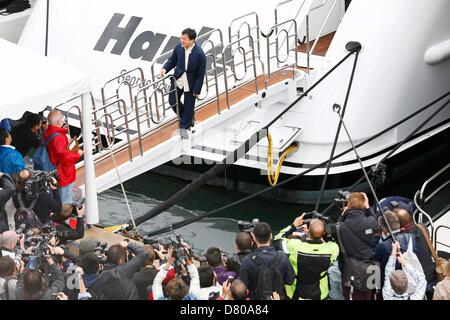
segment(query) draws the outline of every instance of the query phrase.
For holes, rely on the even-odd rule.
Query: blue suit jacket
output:
[[[175,68],[174,77],[178,79],[186,72],[191,94],[200,94],[202,89],[203,84],[206,70],[206,57],[201,47],[196,44],[193,49],[190,55],[189,60],[188,67],[185,71],[185,50],[179,43],[174,49],[172,55],[165,64],[162,68],[168,72]]]

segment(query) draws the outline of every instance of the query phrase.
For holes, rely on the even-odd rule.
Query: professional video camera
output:
[[[348,204],[348,200],[351,194],[351,192],[349,191],[339,191],[338,194],[338,198],[335,198],[334,201],[335,205],[341,210],[343,210]]]
[[[27,199],[34,199],[38,197],[42,194],[50,189],[50,184],[57,187],[57,171],[55,170],[51,172],[39,171],[31,171],[32,175],[30,179],[25,182],[25,191]]]
[[[246,221],[241,221],[243,220],[238,221],[238,227],[241,233],[242,232],[252,232],[255,226],[256,225],[260,223],[260,220],[256,218],[251,221],[252,222]]]

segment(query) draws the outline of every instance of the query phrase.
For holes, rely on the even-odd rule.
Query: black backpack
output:
[[[34,211],[34,208],[38,200],[38,198],[33,199],[29,207],[26,206],[23,199],[22,193],[18,193],[17,198],[19,205],[19,207],[16,212],[14,217],[16,226],[21,226],[19,225],[26,224],[26,229],[37,228],[41,230],[43,229],[43,224]]]
[[[277,292],[280,296],[281,299],[286,299],[286,296],[283,278],[280,272],[281,261],[283,257],[284,253],[276,252],[275,258],[271,260],[268,265],[261,257],[255,254],[251,258],[255,263],[257,267],[256,273],[257,273],[256,283],[253,289],[252,300],[270,300],[274,292]]]
[[[369,271],[376,266],[379,268],[379,263],[375,261],[371,260],[358,260],[352,257],[348,256],[342,241],[340,231],[341,233],[341,228],[340,224],[336,224],[336,234],[338,239],[339,247],[341,251],[342,260],[343,264],[342,276],[343,284],[349,284],[355,289],[362,292],[369,292],[373,290],[373,288],[368,288],[369,280],[372,274]]]

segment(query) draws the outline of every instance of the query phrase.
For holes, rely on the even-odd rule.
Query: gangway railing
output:
[[[153,123],[160,124],[166,119],[166,112],[171,109],[174,109],[178,120],[180,116],[179,103],[177,91],[176,80],[173,75],[168,75],[163,78],[159,79],[140,89],[137,93],[134,100],[135,102],[135,112],[140,155],[143,155],[145,151],[143,147],[143,138],[147,133],[152,131],[150,127],[146,130],[142,128],[142,124],[151,120]],[[145,113],[141,113],[141,109],[150,110],[150,114]],[[172,93],[176,100],[170,103],[170,97]]]
[[[435,248],[439,251],[437,246],[441,246],[445,248],[447,252],[450,252],[450,243],[446,243],[438,239],[440,238],[438,236],[442,233],[439,231],[448,231],[446,232],[450,234],[450,226],[442,225],[437,227],[434,233],[434,239],[433,243]],[[449,239],[450,237],[450,236],[448,236]]]
[[[446,174],[448,174],[448,170],[450,169],[450,163],[424,182],[421,189],[417,191],[414,197],[414,202],[417,209],[415,211],[413,215],[414,221],[417,223],[425,223],[430,225],[432,238],[435,236],[435,220],[440,217],[435,217],[428,213],[423,207],[424,205],[429,203],[432,199],[447,187],[450,183],[450,179],[446,179],[443,183],[441,183],[428,194],[427,194],[430,184]]]
[[[266,48],[267,58],[267,72],[266,89],[272,76],[272,61],[275,60],[277,68],[277,72],[283,69],[292,68],[292,78],[294,79],[297,73],[298,59],[298,54],[299,54],[297,46],[298,36],[298,31],[297,22],[293,19],[275,25],[270,29],[267,35],[263,33],[262,34],[267,40]],[[285,53],[280,47],[285,45]],[[292,61],[289,63],[289,58]],[[279,38],[285,36],[280,40]]]

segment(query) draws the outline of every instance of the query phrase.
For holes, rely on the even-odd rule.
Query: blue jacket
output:
[[[24,160],[22,156],[18,151],[11,147],[4,146],[0,146],[0,172],[8,174],[18,174],[21,170],[25,168],[25,164]]]
[[[185,65],[185,50],[179,43],[174,49],[172,55],[165,64],[162,68],[168,72],[175,68],[174,75],[175,79],[179,79],[186,71],[190,90],[191,94],[200,94],[202,89],[206,70],[206,57],[201,47],[196,44],[193,49],[189,57],[189,61],[187,71]]]

